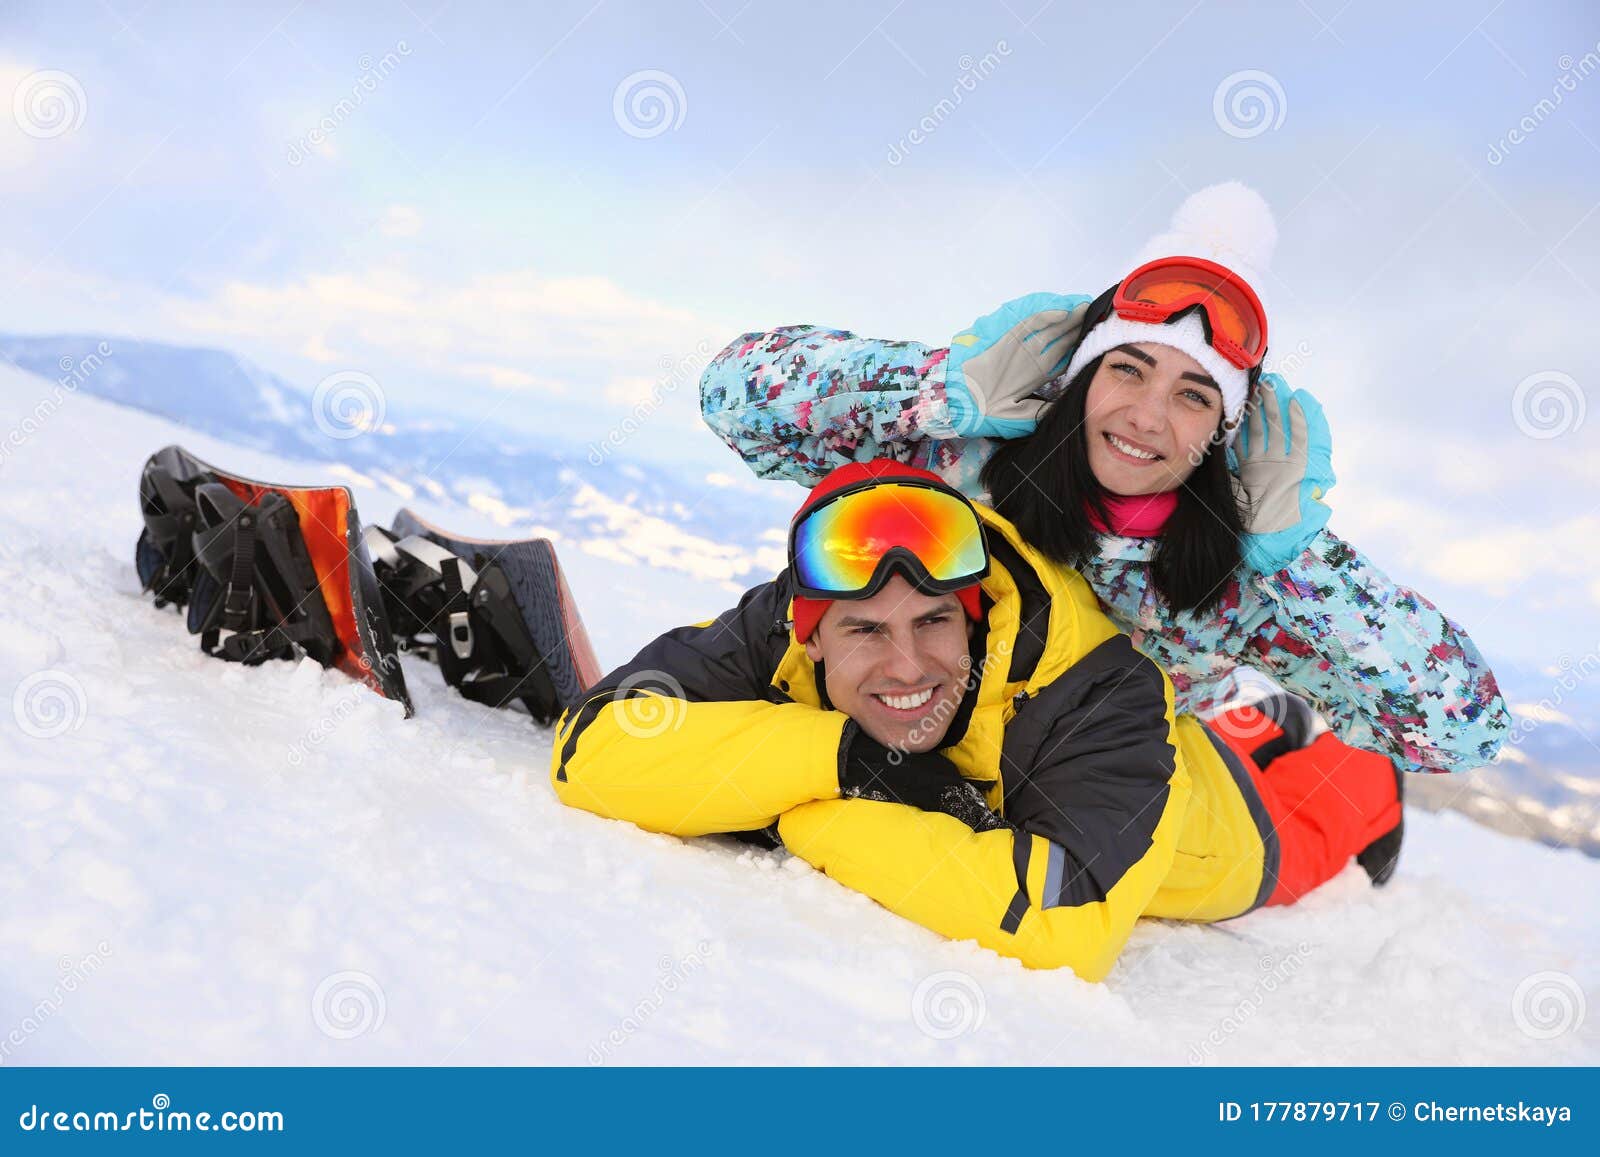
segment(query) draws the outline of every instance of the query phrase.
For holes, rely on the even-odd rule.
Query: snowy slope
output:
[[[681,842],[562,808],[546,786],[550,739],[521,716],[459,701],[427,666],[407,662],[417,718],[312,664],[244,670],[204,658],[175,616],[140,598],[131,563],[137,469],[148,452],[172,440],[242,472],[313,482],[328,471],[230,447],[153,417],[77,394],[12,444],[48,383],[12,369],[0,374],[0,1059],[0,1063],[465,1063],[846,1062],[943,1063],[1597,1063],[1600,1031],[1584,1010],[1600,979],[1600,861],[1495,834],[1457,815],[1414,812],[1397,882],[1377,892],[1354,867],[1305,903],[1210,927],[1144,922],[1106,985],[1026,970],[970,944],[943,942],[779,853],[754,853],[720,841]],[[703,619],[728,600],[716,585],[620,562],[569,543],[562,547],[604,660],[612,663],[665,624]],[[385,521],[400,500],[385,489],[357,489],[364,517]]]

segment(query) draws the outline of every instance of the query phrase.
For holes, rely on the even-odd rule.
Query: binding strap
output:
[[[201,649],[210,656],[251,665],[303,652],[325,665],[331,664],[340,646],[292,506],[280,493],[268,492],[252,507],[221,483],[208,483],[195,488],[198,527],[192,539],[201,574],[196,581],[189,611],[189,629],[200,636]]]
[[[511,592],[511,585],[499,564],[491,560],[479,570],[435,541],[416,534],[398,539],[377,527],[365,532],[391,618],[407,650],[433,657],[439,664],[444,680],[469,700],[498,708],[519,700],[539,724],[552,724],[561,710],[554,682]]]

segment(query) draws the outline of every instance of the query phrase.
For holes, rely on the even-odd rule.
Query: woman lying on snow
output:
[[[1326,529],[1325,493],[1334,482],[1328,429],[1317,401],[1262,371],[1268,327],[1258,297],[1241,276],[1213,262],[1179,256],[1150,262],[1095,299],[1038,292],[1008,303],[938,349],[806,325],[744,335],[717,356],[701,378],[704,420],[760,475],[812,485],[839,463],[887,456],[931,470],[975,499],[988,501],[1042,555],[1080,570],[1113,622],[1172,677],[1179,709],[1209,719],[1223,709],[1239,666],[1252,666],[1312,704],[1346,742],[1388,755],[1413,772],[1471,770],[1492,760],[1511,724],[1491,671],[1467,636],[1423,597],[1393,583],[1355,548]]]
[[[1251,707],[1222,715],[1210,728],[1174,710],[1172,683],[1102,612],[1082,576],[1038,553],[1009,521],[922,470],[887,460],[840,466],[814,489],[790,526],[788,569],[713,621],[669,631],[596,686],[559,722],[551,778],[564,803],[655,830],[685,836],[775,828],[790,851],[896,912],[948,937],[974,940],[1034,968],[1069,967],[1089,981],[1106,976],[1140,915],[1210,922],[1295,900],[1339,872],[1354,854],[1379,882],[1398,854],[1401,809],[1395,765],[1324,734],[1309,744],[1309,712],[1276,726]]]

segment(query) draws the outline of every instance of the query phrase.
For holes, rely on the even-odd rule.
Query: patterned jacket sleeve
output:
[[[1490,762],[1508,734],[1512,722],[1491,669],[1465,632],[1419,594],[1392,581],[1351,545],[1324,529],[1291,567],[1254,580],[1270,601],[1259,620],[1238,624],[1252,633],[1244,658],[1315,704],[1347,742],[1389,753],[1416,771],[1443,772],[1470,770]]]
[[[849,332],[809,324],[743,334],[715,357],[702,375],[700,391],[703,420],[761,477],[780,478],[811,486],[837,464],[888,456],[933,470],[956,457],[967,440],[956,438],[943,386],[947,348],[932,348],[917,342],[861,338]],[[939,442],[953,443],[940,452]]]

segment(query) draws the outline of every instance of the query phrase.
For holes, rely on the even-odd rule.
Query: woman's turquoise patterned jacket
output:
[[[1347,743],[1389,753],[1412,771],[1467,771],[1491,761],[1512,723],[1491,670],[1465,632],[1418,593],[1397,585],[1350,544],[1324,529],[1292,565],[1267,576],[1240,570],[1218,612],[1202,617],[1170,612],[1151,588],[1149,564],[1155,541],[1104,536],[1098,559],[1082,569],[1111,617],[1143,652],[1167,668],[1177,693],[1178,709],[1209,718],[1229,696],[1234,670],[1247,664],[1312,702]],[[980,422],[958,372],[964,351],[907,342],[861,338],[846,331],[805,325],[743,335],[714,358],[701,379],[703,419],[759,475],[812,485],[839,463],[887,456],[932,470],[974,498],[984,498],[978,472],[998,441],[961,434]],[[1040,384],[1039,396],[1052,397],[1064,383],[1057,379]],[[1013,304],[1031,303],[1053,295],[1032,295]]]

